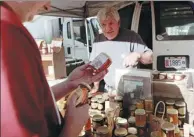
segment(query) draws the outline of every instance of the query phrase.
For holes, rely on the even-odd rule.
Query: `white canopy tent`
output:
[[[78,1],[74,1],[56,0],[52,0],[51,3],[51,10],[47,11],[43,11],[39,14],[41,15],[52,16],[69,17],[77,17],[82,18],[89,17],[97,15],[97,12],[102,8],[108,6],[113,6],[118,9],[120,9],[133,3],[135,2],[131,1],[84,1],[82,0]]]

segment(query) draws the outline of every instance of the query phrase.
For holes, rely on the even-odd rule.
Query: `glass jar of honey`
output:
[[[178,126],[178,111],[175,109],[167,109],[167,117],[170,123],[172,123],[176,126]]]
[[[98,127],[96,131],[96,137],[108,137],[109,133],[109,131],[108,127],[102,126],[100,127]]]
[[[134,116],[130,116],[128,119],[129,128],[130,127],[135,127],[135,117]]]
[[[175,137],[175,127],[172,123],[168,122],[165,122],[161,124],[161,137]]]
[[[148,98],[144,100],[145,110],[148,111],[153,111],[153,100],[150,98]]]
[[[143,100],[137,100],[136,107],[138,109],[144,109],[144,105]]]
[[[129,127],[128,130],[128,134],[131,135],[137,135],[138,131],[137,133],[137,128],[133,127]]]
[[[166,106],[166,110],[169,109],[175,108],[174,107],[175,101],[173,100],[168,100],[165,102]]]
[[[128,133],[126,129],[124,128],[118,128],[116,129],[115,129],[114,133],[115,137],[126,137],[126,136]]]
[[[183,101],[178,101],[176,102],[175,103],[175,107],[178,111],[178,115],[181,116],[186,116],[186,103]]]
[[[127,129],[128,128],[128,124],[127,119],[119,117],[118,117],[116,121],[116,128],[123,128]]]
[[[104,119],[102,115],[94,115],[92,118],[92,122],[93,130],[96,131],[98,127],[99,127],[104,125]]]
[[[89,67],[96,71],[97,73],[102,71],[108,68],[112,63],[112,62],[109,56],[105,53],[100,53],[92,62],[91,61],[89,65],[91,66]]]
[[[135,116],[136,126],[139,127],[144,127],[146,124],[146,114],[144,109],[136,109],[135,112]]]

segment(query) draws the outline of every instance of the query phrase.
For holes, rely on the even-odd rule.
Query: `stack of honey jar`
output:
[[[98,95],[90,99],[90,107],[91,105],[90,114],[90,119],[85,127],[85,134],[80,134],[80,137],[151,137],[184,137],[183,126],[185,122],[186,112],[186,103],[183,101],[166,100],[165,102],[162,101],[164,105],[158,105],[158,109],[155,111],[157,115],[154,115],[154,102],[152,98],[140,99],[135,99],[131,100],[131,102],[127,111],[123,109],[123,98],[120,96],[116,96],[113,101],[117,105],[119,109],[119,113],[115,116],[115,108],[108,108],[113,111],[112,117],[114,116],[113,122],[113,127],[112,131],[110,131],[108,119],[105,108],[106,108],[105,102],[110,102],[109,97],[101,95]],[[158,124],[158,128],[153,128],[153,116],[161,120]],[[190,137],[194,137],[193,130],[191,127]],[[128,117],[124,117],[124,113],[128,113]],[[88,128],[91,133],[87,135]],[[162,113],[163,115],[165,117],[162,117]],[[89,124],[89,128],[88,127]]]

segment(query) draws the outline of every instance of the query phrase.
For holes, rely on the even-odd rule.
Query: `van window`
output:
[[[101,30],[100,24],[99,23],[97,19],[95,18],[94,18],[90,20],[92,28],[94,33],[94,37],[97,37],[95,36],[99,35],[99,30]]]
[[[193,7],[194,3],[192,2],[184,2],[178,1],[180,2],[155,2],[155,8],[156,28],[156,39],[159,40],[193,40],[194,38],[194,11]]]
[[[73,25],[74,39],[85,44],[86,44],[86,34],[84,20],[73,20]]]
[[[71,31],[70,22],[68,22],[67,25],[67,35],[68,39],[71,39]]]

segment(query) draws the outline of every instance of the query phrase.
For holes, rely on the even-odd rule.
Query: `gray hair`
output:
[[[106,18],[110,16],[114,18],[116,21],[120,21],[120,17],[118,12],[116,8],[112,7],[107,7],[102,9],[98,12],[97,17],[98,21],[101,22],[101,21],[106,19]]]

